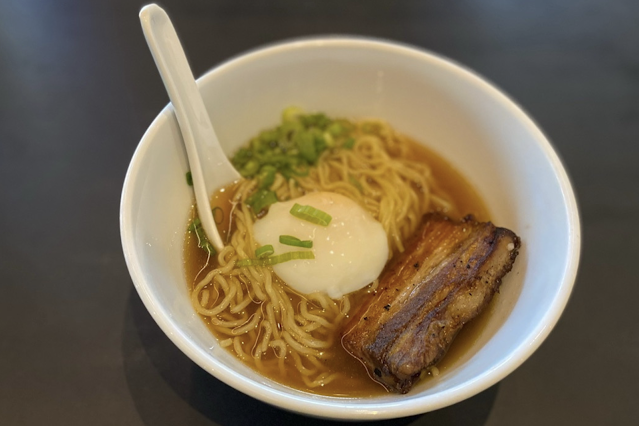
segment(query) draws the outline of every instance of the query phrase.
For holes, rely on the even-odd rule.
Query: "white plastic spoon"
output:
[[[184,141],[190,166],[199,218],[209,240],[217,251],[221,251],[224,245],[217,229],[210,206],[210,195],[209,188],[218,189],[237,180],[241,177],[230,162],[221,148],[185,55],[174,28],[166,12],[154,3],[142,8],[139,15],[145,37],[174,108]]]

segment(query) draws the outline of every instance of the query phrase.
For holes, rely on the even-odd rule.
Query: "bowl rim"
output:
[[[205,85],[218,74],[237,66],[243,66],[264,56],[311,47],[342,47],[379,49],[436,63],[451,72],[477,86],[497,101],[519,120],[541,148],[558,181],[567,215],[568,233],[568,258],[563,267],[561,282],[549,308],[523,342],[512,351],[504,361],[470,380],[435,394],[400,401],[360,404],[357,398],[344,398],[317,396],[310,393],[308,397],[289,394],[243,377],[218,362],[206,352],[193,343],[174,321],[151,291],[144,277],[138,255],[135,250],[132,211],[134,188],[139,176],[141,163],[161,125],[174,116],[171,104],[167,104],[146,130],[135,150],[127,171],[123,186],[119,216],[122,246],[127,266],[134,285],[145,306],[161,329],[180,350],[202,368],[226,384],[258,400],[292,412],[324,418],[358,420],[377,420],[415,415],[452,405],[477,394],[500,381],[523,363],[545,340],[558,321],[567,303],[576,279],[581,249],[581,227],[577,201],[568,175],[557,153],[539,127],[521,106],[485,78],[455,61],[426,49],[390,40],[359,36],[321,35],[283,40],[246,51],[216,65],[197,80],[198,85]]]

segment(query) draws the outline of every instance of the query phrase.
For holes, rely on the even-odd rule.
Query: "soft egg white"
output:
[[[354,201],[339,194],[328,192],[314,192],[290,201],[280,202],[271,205],[265,217],[256,221],[254,228],[255,239],[261,245],[273,245],[276,255],[291,251],[312,250],[316,259],[309,260],[294,260],[272,266],[274,272],[289,286],[301,293],[324,292],[335,299],[365,286],[378,278],[388,258],[388,244],[386,234],[381,224],[369,213]],[[331,215],[332,219],[328,226],[317,225],[293,216],[290,211],[295,203],[312,206]],[[280,235],[290,235],[303,240],[311,240],[314,244],[311,250],[278,243]]]

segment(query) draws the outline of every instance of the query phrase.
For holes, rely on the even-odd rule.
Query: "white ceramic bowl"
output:
[[[170,105],[165,108],[147,130],[132,159],[123,188],[120,216],[122,242],[128,268],[141,299],[160,327],[187,356],[217,378],[250,396],[285,409],[314,416],[345,419],[378,419],[408,416],[441,408],[477,394],[505,377],[530,356],[548,335],[564,309],[575,279],[580,249],[580,225],[575,199],[568,177],[551,145],[529,117],[510,99],[474,73],[442,57],[403,45],[370,39],[329,37],[294,41],[266,47],[232,59],[207,73],[198,82],[212,121],[228,155],[262,129],[277,125],[281,110],[290,104],[336,116],[383,118],[404,133],[424,143],[445,157],[473,183],[486,203],[496,224],[512,229],[521,236],[523,248],[513,270],[504,281],[496,309],[482,333],[463,359],[434,380],[418,385],[407,395],[390,394],[368,399],[346,399],[312,395],[280,385],[254,372],[221,347],[189,304],[182,257],[183,240],[192,194],[183,177],[188,169],[179,129]]]

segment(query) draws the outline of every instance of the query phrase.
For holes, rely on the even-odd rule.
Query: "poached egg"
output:
[[[377,279],[388,259],[389,250],[386,234],[381,224],[371,214],[350,198],[331,192],[313,192],[293,200],[275,203],[270,206],[268,213],[254,223],[254,237],[261,246],[271,244],[276,255],[292,251],[309,250],[314,253],[315,259],[297,259],[274,265],[273,270],[285,283],[300,293],[326,292],[333,300],[364,287]],[[333,218],[328,226],[317,225],[294,216],[289,212],[295,203],[312,206],[329,214]],[[309,249],[281,244],[278,239],[282,234],[313,242],[313,247]]]

